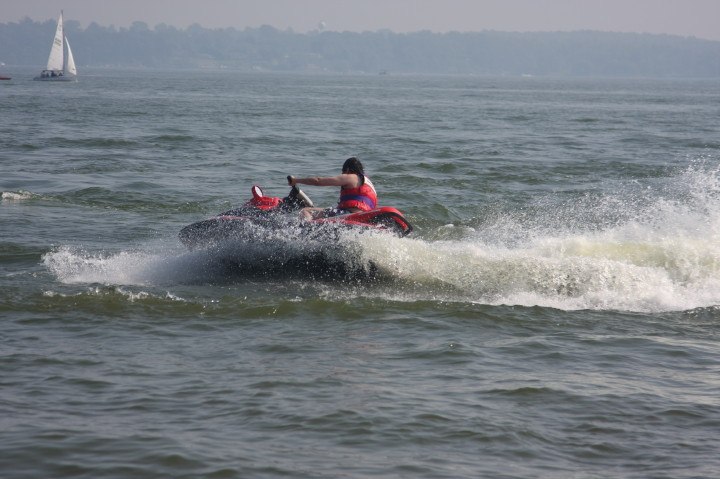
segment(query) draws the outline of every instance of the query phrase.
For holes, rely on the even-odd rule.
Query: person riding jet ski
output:
[[[315,177],[297,178],[293,176],[288,176],[288,185],[304,184],[315,186],[340,186],[340,199],[336,207],[325,208],[307,207],[301,210],[302,215],[308,220],[316,219],[367,211],[377,208],[377,193],[370,179],[365,176],[362,163],[355,157],[351,157],[344,162],[341,174],[333,177]]]

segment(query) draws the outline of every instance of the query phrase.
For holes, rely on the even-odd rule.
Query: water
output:
[[[719,324],[720,318],[720,86],[716,81],[238,74],[229,72],[87,71],[77,84],[53,85],[30,81],[30,69],[1,84],[0,101],[5,119],[0,136],[0,339],[0,470],[10,478],[300,477],[411,478],[716,477],[720,474]],[[416,229],[411,237],[400,239],[364,235],[347,237],[343,248],[273,241],[188,252],[176,240],[180,227],[245,202],[254,183],[273,196],[286,195],[285,175],[334,175],[348,156],[360,156],[379,191],[380,203],[403,210]],[[336,202],[335,188],[304,188],[318,205]],[[347,274],[313,264],[318,253]],[[369,264],[378,269],[374,277],[361,274]]]

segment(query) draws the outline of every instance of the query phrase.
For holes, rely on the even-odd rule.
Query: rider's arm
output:
[[[332,177],[312,177],[298,178],[290,175],[290,185],[293,186],[297,184],[304,184],[314,186],[341,186],[339,187],[348,186],[353,187],[357,186],[358,178],[356,174],[343,174]]]

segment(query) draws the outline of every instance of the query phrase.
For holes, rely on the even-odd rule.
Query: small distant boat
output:
[[[5,76],[0,76],[0,80],[11,80],[11,77]]]
[[[77,81],[77,71],[70,45],[64,34],[63,19],[63,12],[61,11],[57,26],[46,69],[42,71],[40,75],[34,78],[34,80],[43,81]]]

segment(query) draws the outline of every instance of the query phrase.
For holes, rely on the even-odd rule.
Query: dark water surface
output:
[[[34,71],[16,73],[0,89],[4,121],[0,138],[0,469],[8,478],[243,478],[247,477],[454,478],[555,478],[559,477],[708,478],[720,476],[720,85],[717,81],[239,74],[227,72],[116,72],[87,71],[75,85],[31,82]],[[416,229],[407,239],[348,234],[341,246],[294,243],[279,235],[262,243],[235,243],[188,253],[176,239],[180,227],[243,203],[256,183],[272,196],[286,195],[285,175],[335,175],[346,157],[359,156],[378,189],[381,203],[404,211]],[[336,202],[335,188],[304,188],[320,206]]]

